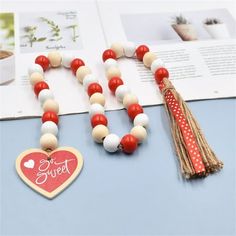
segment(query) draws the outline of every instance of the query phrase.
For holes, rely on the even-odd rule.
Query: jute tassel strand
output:
[[[165,107],[170,120],[171,125],[171,129],[174,142],[182,173],[187,179],[197,177],[202,177],[206,176],[210,173],[215,172],[219,170],[223,167],[223,164],[220,160],[219,161],[207,142],[201,130],[199,125],[191,112],[188,107],[186,103],[175,89],[172,84],[168,78],[164,78],[162,82],[159,86],[163,96],[164,100]],[[195,150],[196,148],[199,157],[196,162],[195,157],[189,153],[193,151],[189,149],[190,144],[185,140],[189,141],[189,137],[184,136],[185,134],[185,130],[181,129],[181,124],[177,122],[178,118],[177,119],[178,114],[174,114],[175,108],[173,111],[173,107],[169,101],[167,101],[169,97],[172,97],[174,101],[178,104],[179,110],[184,118],[185,125],[190,128],[191,136],[194,141],[191,142],[196,143]],[[202,170],[196,168],[199,167],[199,163],[202,163]]]

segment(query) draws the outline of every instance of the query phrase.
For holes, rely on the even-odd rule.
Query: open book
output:
[[[180,10],[176,11],[175,6],[167,1],[161,5],[157,2],[133,2],[122,1],[118,2],[106,1],[59,2],[53,1],[43,5],[40,1],[28,2],[11,1],[11,4],[4,3],[0,15],[1,40],[0,47],[0,119],[12,119],[22,117],[41,116],[42,109],[34,94],[28,79],[27,72],[28,68],[34,61],[36,57],[41,54],[47,55],[49,51],[58,50],[64,53],[69,53],[84,60],[96,75],[104,87],[104,93],[107,99],[106,110],[122,109],[122,105],[117,103],[115,98],[109,92],[102,62],[102,52],[109,47],[112,42],[121,42],[132,41],[137,44],[145,44],[163,60],[170,73],[170,77],[178,91],[182,94],[185,100],[193,100],[232,97],[236,97],[236,25],[234,15],[234,2],[229,1],[220,3],[208,2],[204,1],[203,4],[190,2],[177,3]],[[61,68],[59,69],[50,69],[45,75],[47,81],[54,94],[55,98],[60,103],[60,114],[67,114],[87,112],[89,108],[88,96],[69,69]],[[148,106],[162,103],[161,97],[155,84],[153,76],[149,69],[145,68],[142,63],[134,59],[118,59],[124,81],[139,98],[141,105]]]

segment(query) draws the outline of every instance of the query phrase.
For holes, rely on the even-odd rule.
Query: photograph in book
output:
[[[236,32],[235,21],[227,9],[211,9],[213,10],[190,11],[163,13],[153,13],[125,14],[121,14],[121,19],[126,36],[129,41],[133,41],[138,43],[143,42],[147,42],[150,44],[161,44],[182,42],[186,41],[227,39],[236,38]],[[148,23],[152,21],[152,25]],[[141,27],[143,30],[139,31]]]
[[[12,13],[0,13],[0,72],[1,70],[0,77],[0,86],[3,86],[9,84],[13,82],[15,77],[15,54],[14,50],[15,46],[15,42],[14,37],[15,33],[14,28],[14,14]]]
[[[21,13],[19,22],[20,26],[20,48],[22,53],[28,53],[40,51],[63,50],[75,50],[83,48],[79,27],[78,14],[74,11],[67,11],[63,12],[59,11],[57,12],[47,12],[25,13]]]

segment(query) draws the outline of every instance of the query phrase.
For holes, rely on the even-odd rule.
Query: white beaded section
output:
[[[47,121],[43,123],[41,127],[41,134],[51,133],[52,134],[55,136],[57,136],[58,132],[58,128],[56,124],[54,122],[50,121]]]
[[[49,99],[53,99],[54,97],[54,96],[50,89],[44,89],[42,90],[41,90],[38,96],[38,98],[42,105],[43,104],[44,104],[45,101]]]
[[[153,74],[155,73],[157,69],[164,67],[165,67],[165,66],[164,62],[160,59],[158,59],[160,58],[156,59],[152,62],[151,66],[151,70]]]
[[[79,81],[79,82],[83,84],[83,81],[86,75],[91,74],[91,71],[89,67],[87,66],[81,66],[77,69],[76,74],[76,76]]]
[[[70,68],[71,64],[71,63],[75,57],[74,56],[73,54],[65,53],[63,54],[62,55],[62,59],[61,63],[64,67],[69,68]]]
[[[58,67],[60,67],[62,62],[62,58],[61,54],[57,51],[52,51],[54,52],[49,52],[48,54],[48,58],[51,66],[55,68]]]
[[[118,64],[116,60],[112,58],[107,59],[104,63],[105,67],[105,70],[107,70],[112,67],[118,67]]]
[[[129,93],[130,93],[130,89],[125,85],[122,85],[118,86],[115,92],[115,95],[118,101],[122,102],[124,98],[125,95]]]
[[[119,135],[118,137],[116,134],[108,134],[103,141],[103,145],[104,149],[108,152],[111,152],[112,153],[117,151],[119,147],[120,141]]]
[[[88,86],[92,83],[98,83],[98,81],[97,77],[93,74],[88,74],[84,77],[83,84],[84,88],[87,92]]]
[[[124,49],[122,43],[116,42],[112,44],[110,48],[116,53],[116,57],[119,58],[123,56],[124,56]]]
[[[38,64],[32,64],[28,69],[28,74],[30,77],[32,73],[37,72],[43,75],[44,73],[43,68]]]
[[[148,116],[144,113],[141,113],[136,116],[135,117],[133,121],[134,126],[139,126],[139,125],[147,128],[149,125],[149,120]]]
[[[132,42],[126,42],[123,47],[124,47],[124,53],[126,57],[133,57],[135,53],[136,49],[136,45]]]
[[[91,117],[96,114],[103,114],[105,113],[105,109],[104,108],[101,104],[95,103],[91,105],[90,108],[89,113]]]

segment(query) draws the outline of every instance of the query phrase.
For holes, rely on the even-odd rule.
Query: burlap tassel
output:
[[[164,100],[165,107],[170,120],[172,134],[177,154],[179,161],[182,174],[188,179],[196,177],[202,177],[219,170],[223,167],[223,163],[219,160],[217,158],[213,151],[212,151],[203,134],[198,123],[189,109],[186,103],[182,98],[180,94],[176,91],[169,79],[165,78],[164,77],[163,82],[164,87],[161,90]],[[200,154],[201,154],[202,160],[205,166],[205,172],[197,173],[194,168],[188,151],[180,128],[176,121],[175,117],[173,116],[172,112],[165,99],[165,94],[169,91],[171,91],[175,98],[178,102],[186,120],[188,123],[192,131],[198,146]]]

